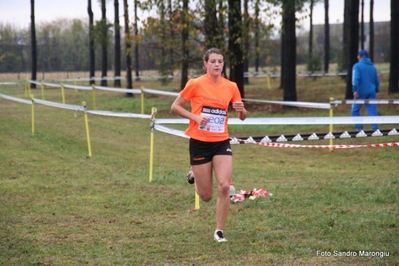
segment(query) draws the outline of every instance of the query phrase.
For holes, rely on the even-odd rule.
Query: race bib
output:
[[[213,107],[203,106],[202,108],[201,115],[205,115],[210,117],[208,118],[210,118],[208,122],[205,126],[199,126],[198,129],[213,132],[220,133],[224,133],[225,131],[225,126],[227,115],[227,110],[222,108],[217,108]]]

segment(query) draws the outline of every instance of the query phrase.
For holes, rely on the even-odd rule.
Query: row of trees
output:
[[[328,17],[329,0],[270,0],[266,1],[254,0],[206,0],[191,2],[184,0],[133,1],[134,9],[133,24],[129,20],[127,0],[123,0],[125,25],[124,36],[121,37],[119,19],[119,1],[114,0],[114,20],[112,25],[106,18],[105,0],[99,0],[102,9],[102,19],[94,24],[91,0],[88,0],[89,24],[79,20],[67,21],[62,23],[42,24],[36,42],[36,33],[34,17],[34,0],[31,0],[31,20],[30,43],[25,37],[14,41],[14,53],[3,57],[1,67],[20,68],[27,63],[26,50],[20,47],[30,47],[31,52],[32,79],[36,79],[37,64],[43,72],[58,67],[65,71],[90,70],[90,77],[94,76],[96,65],[102,69],[102,76],[107,76],[108,69],[114,69],[114,76],[119,76],[121,68],[127,70],[127,87],[132,88],[132,69],[136,69],[136,78],[139,78],[139,69],[158,69],[161,75],[173,75],[175,70],[181,70],[181,89],[188,80],[189,69],[202,69],[201,57],[204,50],[210,47],[220,47],[226,51],[229,70],[229,78],[237,83],[244,98],[244,74],[250,67],[254,67],[256,72],[267,63],[281,66],[281,87],[284,92],[284,100],[296,101],[296,68],[297,60],[307,60],[310,71],[320,69],[313,62],[323,54],[316,54],[313,48],[314,37],[313,33],[312,14],[313,6],[318,2],[323,2],[325,9],[324,44],[324,57],[324,71],[328,72],[329,62],[338,62],[347,73],[347,85],[346,97],[350,98],[351,67],[355,62],[358,49],[364,45],[363,28],[363,14],[364,0],[345,1],[343,34],[341,40],[332,41],[344,44],[332,53]],[[306,7],[310,10],[310,26],[307,56],[298,56],[301,42],[297,35],[297,14],[303,14]],[[391,47],[396,47],[398,40],[399,1],[391,0]],[[394,48],[390,50],[390,64],[391,69],[389,92],[398,92],[398,65],[399,59]],[[146,10],[154,10],[158,16],[140,20],[136,13]],[[4,47],[5,36],[12,39],[13,32],[11,28],[6,35],[0,26],[0,52]],[[373,1],[370,0],[370,40],[374,40],[372,11]],[[282,25],[275,25],[271,22],[279,15],[282,19]],[[370,53],[373,57],[374,43],[370,41]],[[359,13],[362,19],[359,25]],[[126,59],[121,61],[121,54]],[[276,8],[282,12],[275,13]],[[138,21],[142,26],[138,28]],[[330,58],[330,54],[337,57]]]

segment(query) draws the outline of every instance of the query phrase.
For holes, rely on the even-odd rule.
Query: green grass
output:
[[[272,197],[232,204],[225,231],[230,242],[220,244],[213,241],[215,196],[210,203],[200,202],[200,210],[192,212],[194,205],[194,188],[185,181],[188,162],[187,140],[160,132],[154,131],[154,169],[153,182],[149,182],[150,132],[149,119],[116,118],[88,115],[93,158],[87,158],[88,152],[84,116],[80,112],[75,119],[74,112],[40,105],[35,105],[35,134],[31,136],[31,106],[0,99],[0,265],[394,265],[399,264],[399,210],[398,206],[399,176],[397,162],[399,155],[399,147],[348,149],[291,149],[266,147],[252,144],[234,145],[234,168],[233,179],[237,189],[263,188],[272,193]],[[328,102],[329,96],[342,97],[345,85],[338,79],[327,78],[314,81],[302,79],[298,81],[298,98],[303,101]],[[328,126],[231,126],[231,136],[240,136],[293,133],[327,132]],[[139,97],[128,98],[116,93],[100,91],[97,95],[97,109],[140,113]],[[328,110],[284,110],[280,107],[247,103],[252,117],[280,116],[328,116]],[[246,92],[248,98],[281,99],[282,91],[276,88],[263,90],[264,81],[256,80]],[[170,114],[169,107],[173,99],[169,97],[149,96],[146,100],[146,114],[154,106],[158,108],[157,117],[175,117]],[[67,104],[80,104],[84,99],[91,107],[91,92],[66,91]],[[397,142],[398,136],[333,141],[338,144]],[[389,251],[389,257],[334,256],[334,252]],[[0,87],[0,93],[25,98],[23,87]],[[56,89],[45,89],[46,100],[61,101],[60,91]],[[380,111],[383,115],[399,113],[396,106],[381,106]],[[334,111],[336,115],[348,115],[350,106],[339,106]],[[143,82],[144,87],[162,89],[160,84]],[[387,95],[385,87],[378,98],[393,98],[397,95]],[[328,144],[328,141],[308,142],[298,144]],[[331,252],[332,256],[317,256],[317,252]],[[337,126],[337,130],[353,130],[347,126]],[[41,98],[41,92],[37,90],[34,97]]]

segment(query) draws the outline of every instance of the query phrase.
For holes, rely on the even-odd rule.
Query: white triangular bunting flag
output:
[[[351,138],[351,135],[346,131],[340,135],[340,138]]]
[[[320,138],[315,134],[317,133],[314,133],[310,136],[309,136],[308,140],[317,140]]]
[[[383,136],[383,135],[379,129],[378,129],[373,133],[372,134],[373,138],[375,136]]]
[[[287,140],[284,135],[282,135],[275,141],[280,142],[286,142]]]
[[[335,136],[330,132],[326,135],[325,135],[324,139],[335,139]]]
[[[395,135],[399,135],[399,134],[395,128],[391,130],[388,134],[390,136]]]
[[[265,138],[261,138],[263,139],[259,142],[264,143],[268,143],[272,142],[270,138],[267,136],[263,137]]]
[[[245,143],[256,143],[256,142],[251,135],[250,138],[249,136],[247,140],[245,140]]]
[[[239,144],[240,143],[238,139],[235,137],[234,137],[230,140],[230,144]]]
[[[362,129],[360,132],[356,134],[356,137],[367,137],[367,133],[366,135],[365,133]]]
[[[296,141],[303,141],[303,139],[300,134],[298,134],[291,140]]]

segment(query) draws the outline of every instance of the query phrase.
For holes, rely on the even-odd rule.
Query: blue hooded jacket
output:
[[[360,98],[364,98],[362,96],[379,93],[379,89],[380,83],[377,71],[372,62],[368,57],[364,57],[359,60],[359,62],[354,65],[352,69],[352,91],[358,93]]]

